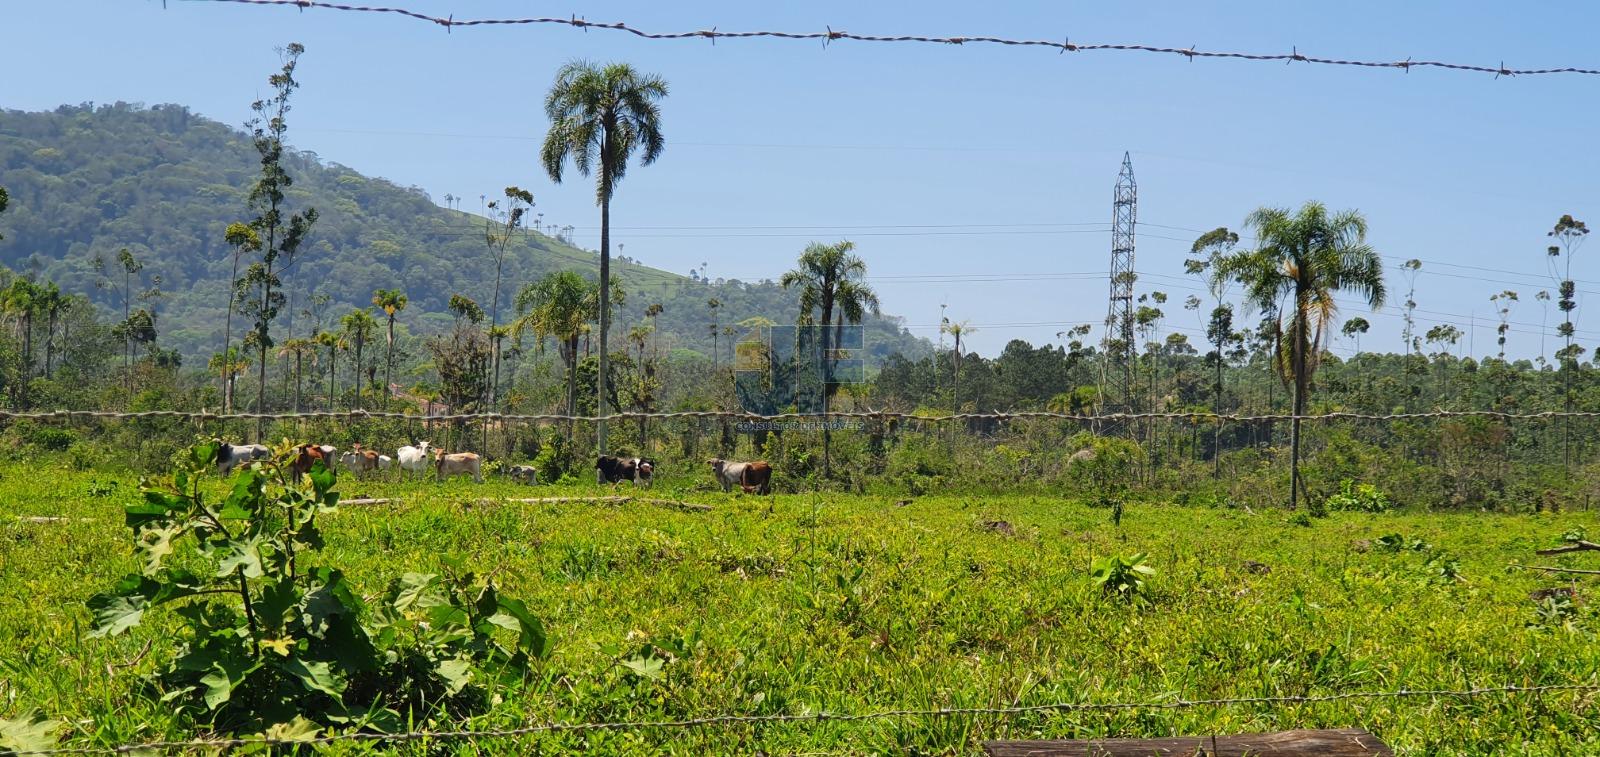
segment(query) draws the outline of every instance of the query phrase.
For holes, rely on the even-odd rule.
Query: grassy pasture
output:
[[[1320,694],[1354,691],[1567,683],[1600,681],[1599,618],[1583,601],[1568,622],[1539,622],[1528,592],[1564,582],[1506,568],[1513,561],[1600,567],[1594,556],[1532,557],[1566,531],[1593,525],[1590,514],[1339,514],[1298,526],[1285,513],[1133,504],[1115,528],[1106,511],[1043,496],[923,496],[903,505],[890,498],[827,494],[756,498],[686,490],[681,497],[716,506],[713,512],[683,512],[644,505],[516,504],[497,498],[592,495],[597,487],[539,487],[342,480],[343,496],[394,497],[388,505],[348,506],[325,518],[326,564],[343,568],[364,592],[378,593],[390,578],[406,571],[437,571],[441,554],[465,555],[543,618],[556,650],[522,686],[501,694],[470,728],[512,727],[539,721],[661,720],[720,714],[793,713]],[[1336,703],[732,726],[543,735],[515,740],[407,745],[401,752],[436,754],[840,753],[975,754],[982,738],[1152,736],[1362,725],[1408,754],[1600,754],[1600,714],[1593,694],[1563,693],[1450,700],[1349,700]],[[193,737],[160,704],[137,694],[139,679],[172,649],[169,610],[153,610],[130,637],[87,640],[85,599],[136,568],[119,508],[137,495],[135,478],[17,465],[0,470],[0,718],[34,710],[68,723],[73,746]],[[1088,583],[1093,558],[1143,551],[1156,569],[1148,604],[1133,607],[1104,599]],[[643,676],[622,661],[649,640],[688,652]],[[1392,532],[1428,543],[1427,549],[1384,550],[1377,539]],[[361,753],[378,747],[340,743],[331,753]],[[669,479],[654,494],[673,496]]]

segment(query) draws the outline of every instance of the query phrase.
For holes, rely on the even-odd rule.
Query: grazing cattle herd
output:
[[[400,447],[393,458],[355,442],[349,451],[342,454],[332,445],[303,443],[292,448],[287,471],[296,481],[307,474],[319,461],[330,470],[343,468],[360,478],[398,467],[401,477],[410,479],[419,473],[426,475],[431,466],[435,479],[441,481],[455,476],[470,475],[475,483],[483,483],[481,455],[470,452],[448,453],[424,441]],[[772,466],[765,461],[734,461],[712,459],[707,461],[717,484],[727,493],[736,485],[743,493],[765,495],[771,494]],[[614,486],[626,482],[639,486],[651,486],[658,462],[650,458],[603,455],[596,459],[597,484]],[[271,458],[271,449],[262,444],[232,444],[218,440],[216,464],[220,473],[226,474],[238,467]],[[515,483],[538,484],[538,470],[531,465],[511,465],[504,468],[504,474]]]

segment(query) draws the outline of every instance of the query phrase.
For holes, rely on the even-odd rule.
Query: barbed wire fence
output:
[[[12,751],[7,754],[34,757],[57,755],[114,755],[181,750],[217,750],[259,746],[319,745],[338,742],[399,743],[427,741],[475,741],[509,739],[547,734],[611,731],[674,730],[738,725],[852,723],[893,719],[970,717],[1093,712],[1162,711],[1231,706],[1300,706],[1362,700],[1462,700],[1494,695],[1534,695],[1560,693],[1600,693],[1600,683],[1589,682],[1524,686],[1515,684],[1461,689],[1408,689],[1344,692],[1320,695],[1290,695],[1196,699],[1175,699],[1135,702],[1064,702],[1017,706],[882,710],[862,713],[781,713],[738,715],[733,714],[671,720],[540,723],[511,728],[474,730],[420,730],[390,733],[354,733],[325,735],[301,739],[251,737],[134,743],[100,747],[88,746]]]
[[[1522,413],[1506,411],[1482,410],[1371,413],[1339,411],[1315,414],[1231,414],[1199,411],[1081,414],[1045,411],[1003,411],[939,414],[870,410],[762,414],[734,411],[621,412],[602,416],[553,414],[473,413],[425,415],[352,409],[335,411],[273,412],[222,412],[171,410],[121,411],[81,410],[52,410],[18,411],[0,410],[0,420],[147,419],[165,418],[204,421],[249,420],[313,420],[358,419],[447,422],[499,421],[536,423],[621,421],[626,420],[716,419],[762,421],[842,419],[871,419],[904,420],[933,423],[1051,419],[1083,423],[1152,420],[1179,420],[1195,422],[1264,422],[1357,420],[1374,421],[1396,421],[1438,418],[1483,418],[1511,421],[1521,420],[1600,419],[1600,411],[1546,411]]]
[[[672,40],[767,39],[821,42],[825,46],[835,42],[848,41],[870,43],[919,43],[948,46],[985,45],[1050,49],[1062,52],[1128,51],[1196,59],[1226,59],[1259,62],[1276,62],[1402,70],[1408,72],[1413,68],[1432,68],[1507,77],[1560,74],[1600,75],[1600,69],[1573,67],[1535,68],[1511,68],[1502,63],[1492,66],[1407,58],[1388,61],[1346,59],[1308,55],[1293,47],[1286,53],[1254,53],[1136,44],[1074,43],[1068,35],[1058,39],[1026,39],[979,35],[943,36],[858,34],[826,26],[822,31],[725,31],[718,28],[653,33],[621,22],[598,22],[579,17],[544,17],[457,19],[453,14],[441,17],[398,7],[368,6],[310,0],[185,0],[187,1],[295,8],[299,10],[320,9],[346,12],[391,15],[434,24],[448,31],[457,28],[539,25],[563,26],[586,31],[590,29],[621,32],[649,40]]]

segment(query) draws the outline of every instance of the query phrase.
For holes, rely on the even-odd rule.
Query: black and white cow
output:
[[[536,484],[538,475],[537,469],[532,466],[526,465],[516,465],[507,468],[507,475],[515,482],[525,484]]]
[[[597,479],[600,484],[614,484],[629,480],[636,485],[647,486],[651,483],[655,464],[653,460],[641,458],[621,458],[607,455],[597,458]]]

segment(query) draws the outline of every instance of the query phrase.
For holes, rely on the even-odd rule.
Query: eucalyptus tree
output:
[[[1422,262],[1418,259],[1408,259],[1399,265],[1399,269],[1407,284],[1406,300],[1404,306],[1402,337],[1405,353],[1408,357],[1416,347],[1414,312],[1417,306],[1415,299],[1415,286],[1416,280],[1422,268]]]
[[[162,278],[158,275],[144,276],[145,264],[129,249],[124,247],[114,256],[119,271],[112,271],[104,258],[97,256],[92,263],[97,275],[95,286],[99,289],[110,290],[117,294],[123,309],[123,319],[112,331],[123,344],[125,401],[131,403],[133,394],[132,377],[132,347],[135,342],[143,340],[154,341],[154,321],[153,310],[156,304],[164,295],[160,288]],[[138,311],[132,307],[136,301],[142,306]]]
[[[1512,290],[1505,290],[1490,297],[1491,303],[1494,307],[1499,321],[1496,331],[1497,335],[1498,359],[1505,361],[1505,346],[1510,325],[1509,318],[1513,308],[1519,299],[1518,293]]]
[[[669,94],[666,80],[621,63],[601,65],[576,60],[559,68],[544,105],[551,124],[541,150],[541,162],[552,181],[560,183],[568,159],[582,176],[596,175],[596,199],[601,209],[599,292],[599,360],[597,384],[598,416],[606,416],[609,378],[608,335],[611,309],[610,208],[616,185],[625,175],[632,154],[639,152],[641,166],[656,162],[665,145],[659,102]],[[601,455],[608,451],[606,424],[602,419],[597,426],[597,445]]]
[[[1545,365],[1546,334],[1548,322],[1548,313],[1551,296],[1547,290],[1540,290],[1535,295],[1535,300],[1539,302],[1541,306],[1540,346],[1537,360],[1541,365]]]
[[[1428,330],[1424,337],[1427,342],[1438,346],[1439,351],[1432,356],[1438,365],[1438,394],[1435,403],[1443,407],[1448,401],[1448,394],[1450,386],[1448,370],[1452,351],[1462,338],[1462,330],[1451,324],[1438,324]]]
[[[1551,231],[1546,234],[1556,242],[1547,248],[1547,258],[1553,278],[1557,279],[1558,307],[1565,319],[1557,331],[1564,339],[1565,345],[1557,355],[1557,364],[1562,376],[1563,407],[1566,412],[1573,411],[1574,399],[1571,387],[1572,373],[1578,369],[1580,356],[1584,350],[1573,343],[1575,330],[1573,313],[1577,307],[1575,283],[1571,276],[1572,260],[1589,232],[1585,223],[1567,214],[1560,217]],[[1570,465],[1570,418],[1563,418],[1563,455],[1565,464]],[[1559,266],[1561,272],[1558,277],[1555,272]]]
[[[1347,338],[1352,338],[1355,343],[1355,352],[1350,362],[1356,364],[1356,377],[1358,385],[1365,386],[1363,372],[1361,364],[1357,362],[1361,356],[1361,336],[1370,330],[1370,324],[1368,320],[1359,316],[1354,316],[1345,321],[1340,332]]]
[[[1287,355],[1280,349],[1274,362],[1280,377],[1294,389],[1291,453],[1291,510],[1299,505],[1301,426],[1313,374],[1338,312],[1334,293],[1349,292],[1361,297],[1374,311],[1382,307],[1386,294],[1380,255],[1366,242],[1367,222],[1358,211],[1329,212],[1323,204],[1312,200],[1295,212],[1283,208],[1263,207],[1251,213],[1244,222],[1257,241],[1256,249],[1231,252],[1217,259],[1213,276],[1241,283],[1247,305],[1259,310],[1276,310],[1275,335],[1280,344],[1287,341]]]
[[[278,274],[294,264],[301,246],[319,217],[316,208],[310,208],[284,216],[286,196],[294,182],[285,165],[287,121],[291,97],[300,84],[294,77],[299,57],[306,49],[296,42],[281,50],[282,63],[280,71],[269,77],[270,95],[251,104],[255,115],[247,124],[252,144],[258,154],[262,173],[248,194],[248,208],[257,215],[248,224],[259,236],[259,260],[251,264],[235,286],[252,296],[244,304],[244,314],[254,318],[255,345],[258,350],[257,412],[266,412],[266,391],[267,351],[272,345],[269,329],[285,302]],[[258,418],[256,433],[258,439],[264,435],[266,418]]]
[[[1185,273],[1206,279],[1208,291],[1213,296],[1214,304],[1205,325],[1206,334],[1214,349],[1207,357],[1213,362],[1213,412],[1221,414],[1223,406],[1223,369],[1229,344],[1236,338],[1233,328],[1233,307],[1225,301],[1229,280],[1207,275],[1219,258],[1232,253],[1240,240],[1239,234],[1224,227],[1219,227],[1199,236],[1191,246],[1190,254],[1196,256],[1185,260]],[[1221,424],[1217,422],[1214,429],[1213,475],[1220,478]]]
[[[499,328],[498,313],[503,267],[511,239],[516,231],[522,227],[525,216],[534,205],[532,193],[515,186],[504,188],[504,204],[499,200],[487,202],[490,217],[486,217],[485,240],[495,264],[494,284],[491,300],[489,336],[492,348],[492,379],[489,386],[489,408],[494,409],[498,400],[500,364],[500,350],[502,334]]]

